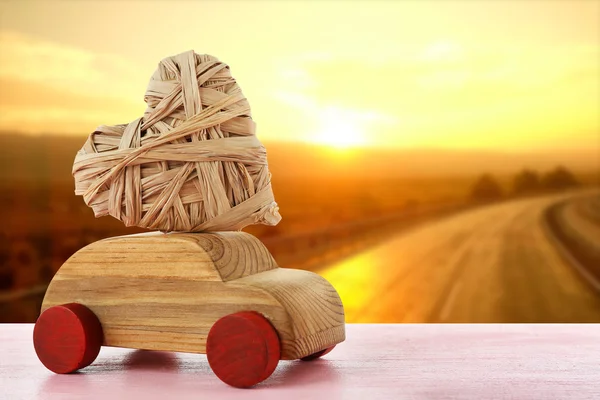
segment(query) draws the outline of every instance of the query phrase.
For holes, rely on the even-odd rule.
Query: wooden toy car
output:
[[[65,262],[50,283],[42,305],[42,312],[34,328],[34,347],[41,362],[49,369],[57,373],[69,373],[89,365],[95,360],[102,345],[140,349],[202,353],[206,353],[211,368],[222,381],[237,387],[253,386],[269,377],[275,369],[279,360],[310,360],[323,356],[345,339],[344,313],[341,301],[335,289],[321,276],[307,271],[279,268],[270,253],[258,239],[244,232],[225,232],[221,233],[151,233],[110,238],[93,243],[81,249]]]

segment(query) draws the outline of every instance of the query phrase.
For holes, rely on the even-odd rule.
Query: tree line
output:
[[[563,166],[559,166],[554,169],[543,174],[531,169],[524,169],[515,175],[508,190],[503,189],[495,177],[490,174],[484,174],[478,178],[472,187],[470,193],[471,199],[478,201],[492,201],[500,199],[507,196],[518,196],[531,195],[539,193],[559,191],[575,187],[579,185],[580,183],[572,172]]]

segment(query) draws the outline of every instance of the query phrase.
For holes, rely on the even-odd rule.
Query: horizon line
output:
[[[262,143],[269,144],[277,144],[312,147],[331,151],[339,153],[352,153],[360,150],[401,152],[410,151],[429,151],[455,153],[472,153],[477,152],[481,153],[512,154],[539,154],[570,151],[582,153],[593,152],[599,152],[600,148],[600,140],[596,146],[580,145],[566,147],[562,146],[548,147],[550,146],[541,146],[534,148],[529,147],[525,148],[511,147],[492,148],[488,147],[449,147],[422,145],[418,146],[413,145],[409,146],[393,145],[395,146],[373,145],[365,143],[358,145],[352,145],[345,147],[336,147],[326,144],[300,140],[272,139],[261,139],[259,135],[259,139]],[[0,138],[3,136],[28,136],[39,137],[43,136],[52,137],[58,137],[68,139],[87,138],[91,133],[37,132],[29,132],[13,130],[0,129]]]

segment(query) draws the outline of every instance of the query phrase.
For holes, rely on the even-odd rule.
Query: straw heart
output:
[[[255,136],[255,125],[251,118],[250,107],[226,64],[209,55],[200,55],[191,51],[161,60],[148,85],[144,99],[148,106],[143,117],[128,124],[98,127],[88,138],[82,149],[77,154],[73,168],[76,186],[75,190],[94,211],[96,217],[110,215],[123,221],[126,225],[166,231],[203,231],[238,230],[248,225],[260,223],[274,226],[281,219],[272,192],[265,148]]]

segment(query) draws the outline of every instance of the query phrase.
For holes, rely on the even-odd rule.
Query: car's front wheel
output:
[[[231,314],[221,318],[212,326],[207,337],[206,352],[209,364],[215,374],[224,382],[234,387],[245,388],[253,386],[267,379],[274,371],[279,361],[281,352],[279,338],[275,329],[267,319],[259,313],[250,311]]]
[[[40,315],[34,327],[33,340],[36,353],[41,362],[50,370],[56,373],[63,374],[70,373],[90,365],[98,356],[103,340],[103,334],[101,325],[95,314],[89,308],[77,303],[71,303],[48,308]]]

